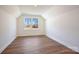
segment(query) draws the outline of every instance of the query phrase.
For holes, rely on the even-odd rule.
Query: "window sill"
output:
[[[39,30],[39,28],[24,28],[24,30]]]

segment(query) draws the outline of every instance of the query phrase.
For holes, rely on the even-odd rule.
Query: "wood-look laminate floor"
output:
[[[57,42],[53,40],[48,38],[49,37],[43,36],[31,36],[27,37],[19,37],[10,44],[2,53],[3,54],[77,54],[77,52],[73,51],[70,49]]]

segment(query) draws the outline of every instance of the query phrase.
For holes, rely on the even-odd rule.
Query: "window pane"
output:
[[[31,18],[25,18],[24,21],[25,27],[30,27],[31,25]]]
[[[26,25],[30,24],[30,18],[25,18],[24,23]]]
[[[32,21],[32,28],[38,28],[38,18],[33,18]]]

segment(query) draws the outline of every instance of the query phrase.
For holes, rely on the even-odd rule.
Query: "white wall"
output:
[[[0,6],[0,53],[13,41],[16,37],[16,18],[20,13],[18,8],[14,6]],[[17,11],[18,9],[18,13]]]
[[[40,35],[45,35],[45,21],[41,16],[29,15],[23,15],[18,18],[20,19],[17,19],[17,36],[27,36]],[[39,28],[38,29],[34,29],[24,30],[24,22],[23,21],[25,20],[23,20],[25,16],[30,17],[30,18],[37,17],[38,19],[38,24]]]
[[[46,35],[51,38],[56,40],[57,41],[70,48],[78,52],[79,52],[79,6],[56,6],[54,7],[49,10],[49,11],[44,14],[43,15],[43,16],[46,20]]]

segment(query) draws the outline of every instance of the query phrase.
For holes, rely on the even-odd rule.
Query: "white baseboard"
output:
[[[10,41],[2,47],[0,49],[0,54],[12,43],[16,38],[15,36],[14,39],[13,37],[11,41]]]
[[[79,52],[79,47],[73,46],[74,47],[64,44],[66,43],[64,43],[60,41],[54,37],[50,36],[47,34],[46,33],[47,38],[48,36],[49,38],[54,40],[67,47],[73,50],[74,51]]]
[[[44,34],[39,34],[37,35],[17,35],[17,37],[20,36],[35,36],[46,35]]]

